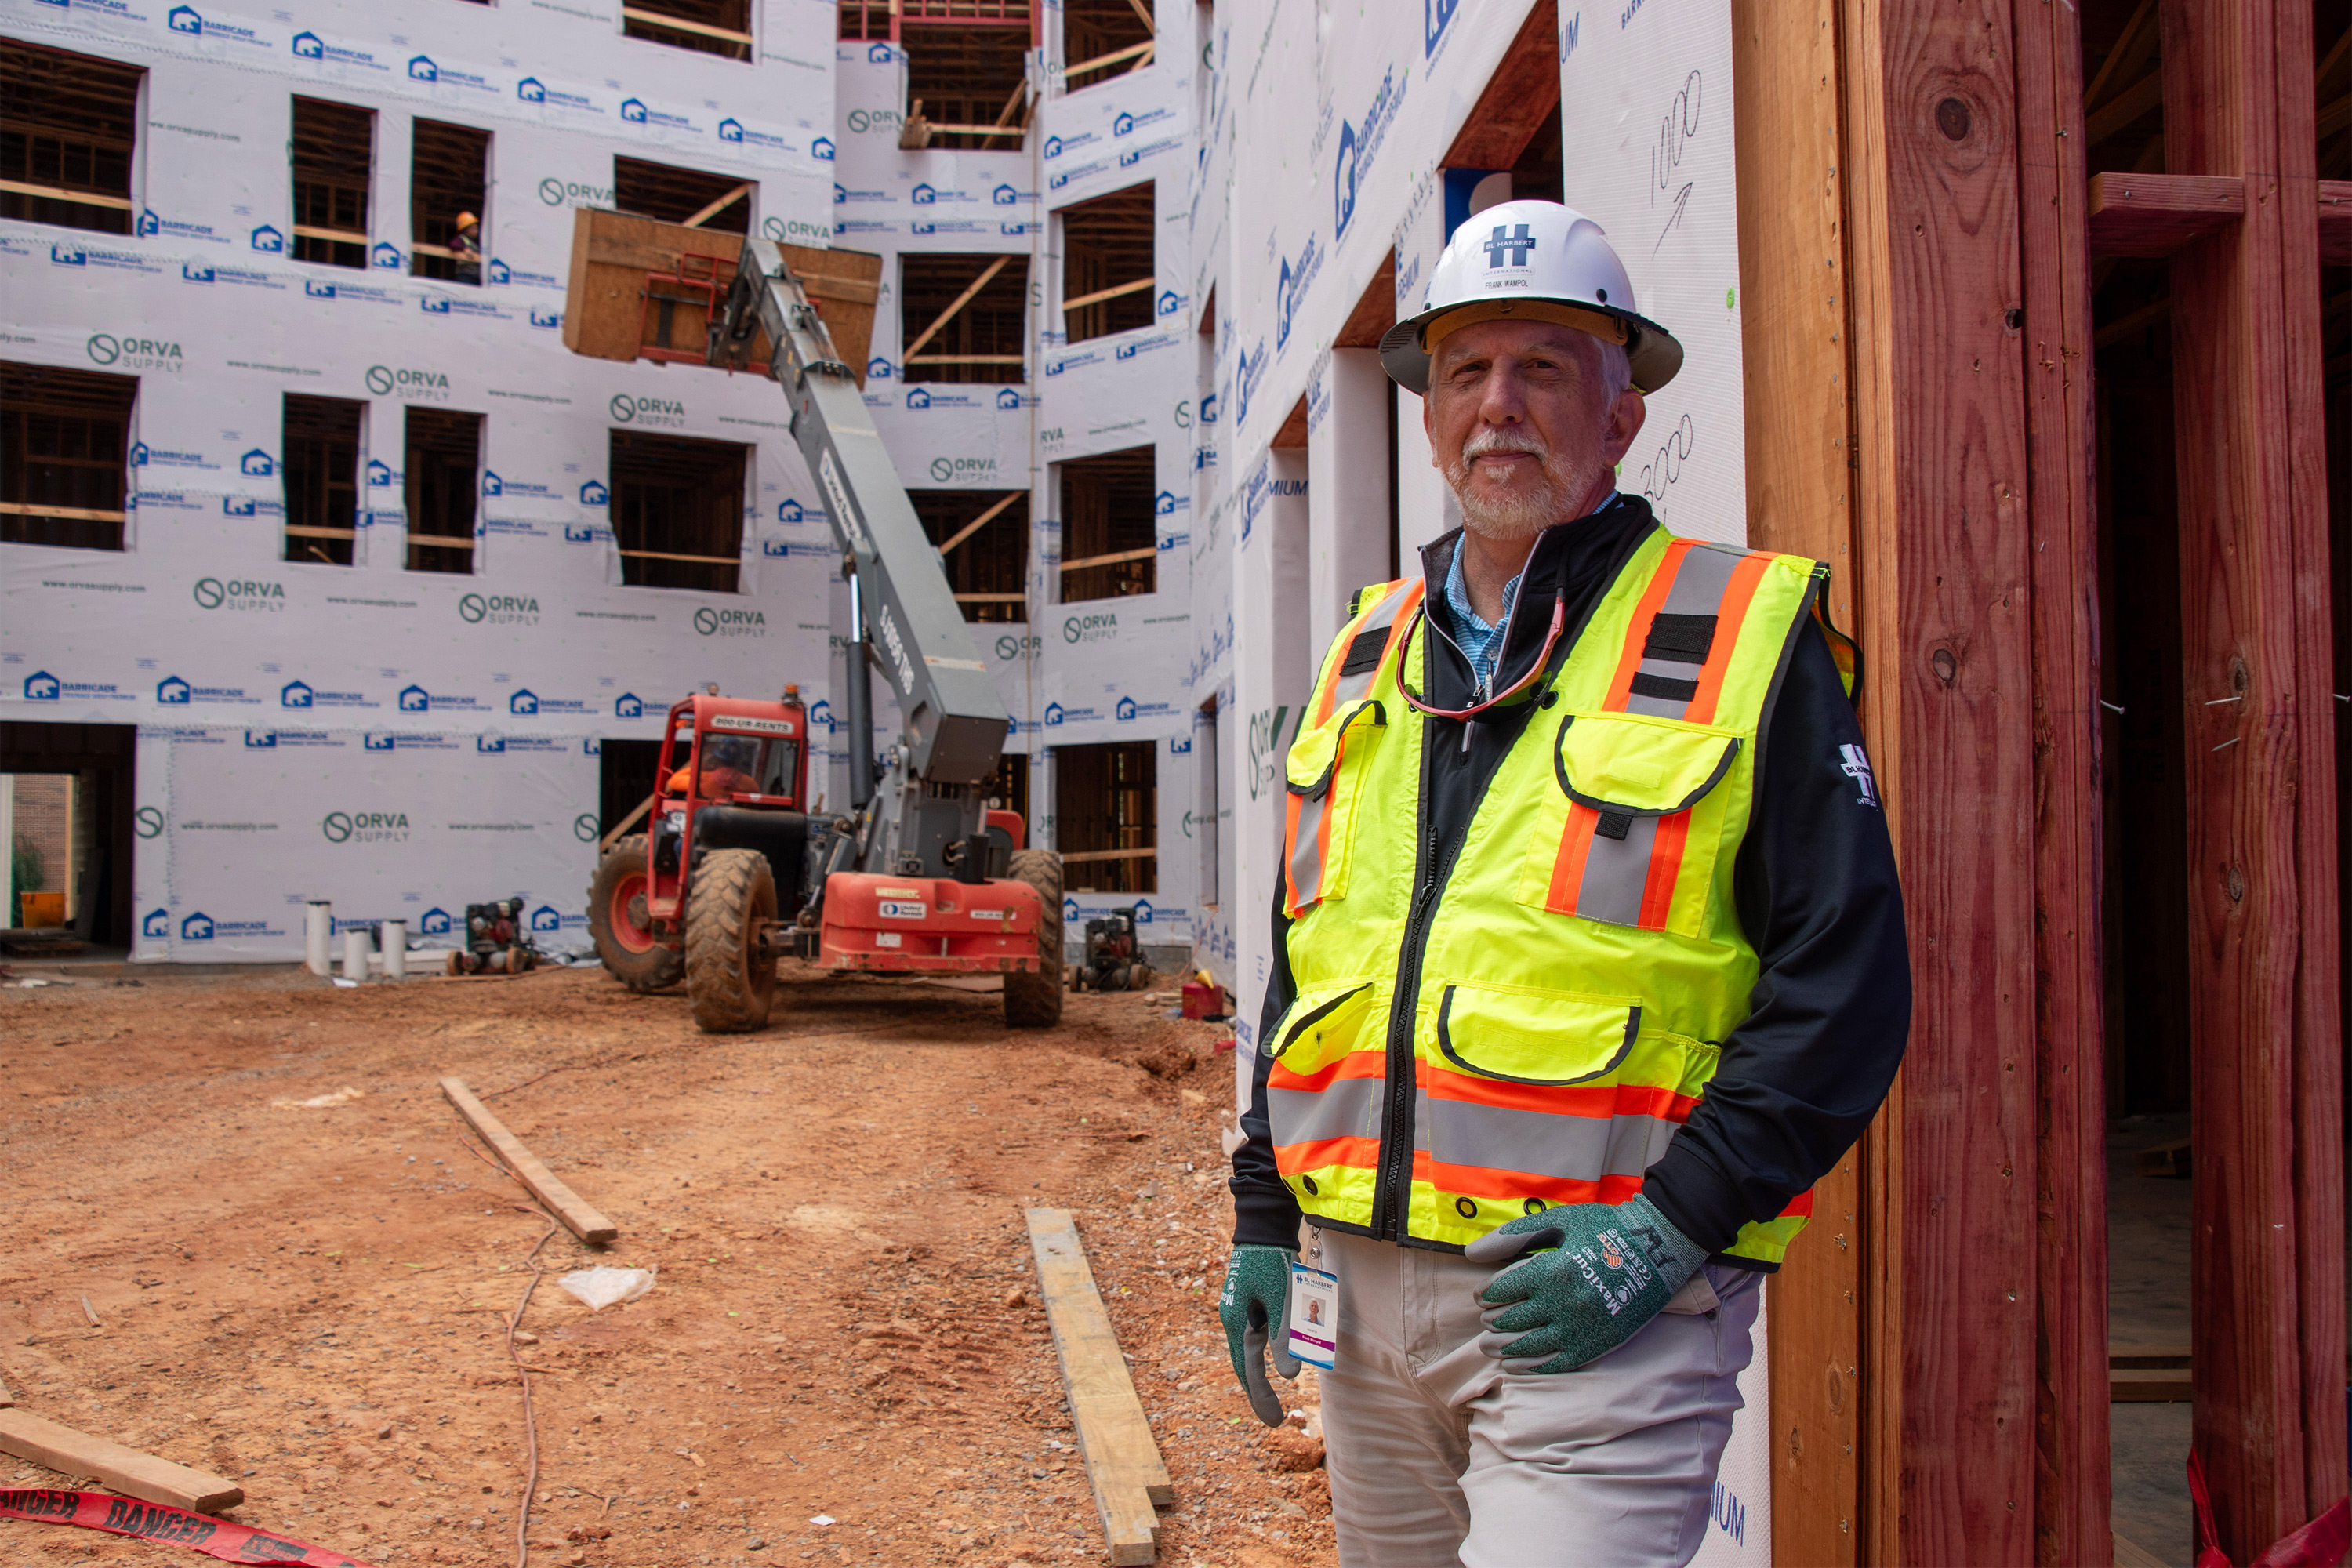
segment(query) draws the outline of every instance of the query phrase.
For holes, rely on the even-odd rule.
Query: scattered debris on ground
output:
[[[548,1277],[512,1338],[531,1379],[541,1468],[529,1528],[531,1563],[663,1568],[802,1563],[1013,1564],[1107,1560],[1034,1275],[1025,1210],[1070,1209],[1171,1477],[1176,1503],[1160,1515],[1161,1563],[1321,1568],[1334,1563],[1318,1429],[1265,1433],[1233,1384],[1213,1309],[1230,1226],[1217,1113],[1231,1100],[1224,1031],[1131,993],[1072,995],[1060,1030],[1008,1034],[996,994],[961,986],[821,975],[787,965],[773,1026],[741,1037],[697,1034],[682,994],[636,997],[593,971],[541,972],[515,981],[335,988],[299,971],[0,991],[0,1149],[11,1173],[16,1245],[0,1263],[0,1375],[34,1414],[237,1482],[247,1498],[229,1517],[383,1563],[509,1564],[526,1457],[519,1377],[506,1330],[549,1218],[503,1168],[485,1162],[438,1080],[460,1076],[534,1156],[620,1231],[605,1248],[557,1230],[536,1259]],[[154,1563],[178,1549],[56,1526],[0,1521],[0,1560]],[[655,1271],[649,1292],[594,1312],[555,1281],[598,1265]],[[63,1486],[86,1479],[0,1460],[0,1486]],[[1311,1421],[1310,1389],[1286,1389]]]

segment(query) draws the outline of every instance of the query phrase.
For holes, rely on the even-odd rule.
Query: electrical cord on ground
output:
[[[506,1349],[518,1373],[522,1396],[527,1447],[527,1472],[516,1524],[517,1554],[513,1568],[528,1568],[529,1555],[528,1529],[539,1477],[539,1452],[529,1370],[516,1349],[514,1338],[543,1271],[539,1262],[539,1253],[561,1227],[560,1222],[550,1216],[547,1229],[526,1258],[526,1265],[531,1271],[531,1278],[507,1324]]]

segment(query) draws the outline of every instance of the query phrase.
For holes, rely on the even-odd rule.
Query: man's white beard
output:
[[[1598,476],[1580,476],[1558,470],[1549,447],[1535,435],[1484,426],[1465,441],[1460,454],[1446,468],[1446,478],[1457,499],[1467,531],[1493,541],[1523,539],[1568,518],[1591,492]],[[1530,486],[1522,482],[1503,495],[1482,489],[1474,482],[1473,459],[1498,451],[1527,452],[1540,464],[1536,481]]]

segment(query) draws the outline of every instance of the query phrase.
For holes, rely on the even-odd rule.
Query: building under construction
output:
[[[1402,574],[1454,519],[1419,416],[1374,353],[1460,224],[1514,195],[1560,198],[1608,228],[1642,301],[1690,351],[1620,474],[1675,531],[1827,560],[1832,617],[1864,650],[1863,716],[1906,879],[1919,1005],[1904,1076],[1774,1282],[1706,1562],[2189,1563],[2188,1454],[2200,1457],[2221,1546],[2246,1563],[2347,1496],[2339,746],[2351,580],[2352,4],[1641,0],[1589,12],[1565,0],[295,0],[294,8],[0,0],[0,773],[72,778],[14,793],[52,817],[48,880],[79,937],[149,963],[298,958],[306,900],[434,936],[469,901],[521,894],[544,946],[576,945],[596,847],[649,792],[663,711],[689,689],[803,690],[834,765],[894,734],[850,735],[832,700],[845,605],[824,510],[772,383],[698,368],[711,290],[744,235],[842,253],[819,289],[839,340],[864,333],[863,391],[1015,722],[995,795],[1065,859],[1072,920],[1132,906],[1161,963],[1205,965],[1234,994],[1239,1084],[1248,1084],[1279,858],[1282,754],[1353,589]],[[632,251],[620,224],[709,236]]]

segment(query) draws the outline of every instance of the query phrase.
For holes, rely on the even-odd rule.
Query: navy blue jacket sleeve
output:
[[[1271,917],[1270,975],[1256,1035],[1257,1051],[1250,1102],[1239,1121],[1246,1141],[1233,1155],[1233,1174],[1228,1182],[1235,1203],[1234,1244],[1297,1247],[1301,1214],[1292,1193],[1279,1179],[1271,1145],[1267,1110],[1267,1078],[1271,1061],[1263,1049],[1273,1029],[1295,997],[1295,984],[1287,960],[1286,931],[1289,921],[1283,909],[1283,882],[1277,875]]]
[[[1857,1139],[1886,1093],[1907,1043],[1912,992],[1901,895],[1885,817],[1864,757],[1858,722],[1822,637],[1801,632],[1766,734],[1752,824],[1734,868],[1738,917],[1761,962],[1748,1016],[1723,1044],[1717,1068],[1699,1105],[1645,1177],[1643,1192],[1678,1229],[1714,1253],[1731,1244],[1742,1224],[1769,1219],[1829,1171]]]

